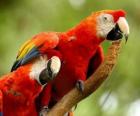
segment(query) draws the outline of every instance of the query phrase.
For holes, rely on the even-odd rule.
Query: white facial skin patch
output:
[[[60,59],[56,56],[53,56],[51,59],[48,59],[46,55],[42,56],[41,56],[36,60],[34,61],[36,62],[34,62],[29,75],[30,75],[30,78],[33,79],[37,80],[39,84],[40,83],[41,85],[39,78],[40,75],[42,71],[46,68],[47,68],[48,64],[47,66],[49,60],[50,60],[51,60],[51,63],[50,68],[53,74],[56,74],[60,71],[61,63]]]
[[[100,37],[106,39],[107,35],[112,29],[115,25],[113,18],[113,16],[109,14],[102,14],[98,16],[97,19],[97,25],[96,30],[97,28],[97,33],[98,37]]]
[[[33,79],[37,80],[39,83],[39,76],[42,70],[46,68],[47,67],[47,63],[48,61],[47,56],[40,56],[39,58],[34,61],[36,62],[34,62],[29,75],[30,75],[30,78]]]

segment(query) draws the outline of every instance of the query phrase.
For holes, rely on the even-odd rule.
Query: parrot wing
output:
[[[103,50],[101,46],[100,45],[97,49],[97,50],[95,54],[91,59],[89,63],[89,64],[87,72],[87,78],[91,76],[101,64],[103,62],[104,58]]]
[[[58,44],[59,39],[57,35],[55,33],[51,32],[49,33],[41,33],[36,36],[33,38],[29,40],[24,44],[23,45],[19,51],[15,61],[11,69],[11,72],[15,70],[19,67],[27,63],[33,59],[39,56],[48,49],[55,48]]]
[[[32,49],[31,47],[31,50],[27,52],[24,56],[19,59],[17,59],[14,63],[12,68],[11,71],[15,70],[20,66],[25,64],[34,58],[38,57],[40,54],[40,53],[37,47],[33,47]],[[21,52],[21,54],[22,54],[22,53]]]

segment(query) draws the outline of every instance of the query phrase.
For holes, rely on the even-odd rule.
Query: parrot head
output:
[[[118,40],[123,38],[123,36],[125,37],[126,41],[127,41],[129,33],[129,26],[125,17],[125,13],[126,14],[123,10],[102,10],[104,11],[100,11],[92,14],[92,16],[96,18],[96,32],[98,33],[96,33],[99,38],[101,38],[113,41]]]
[[[35,96],[39,94],[45,86],[47,84],[55,78],[59,72],[61,66],[61,62],[59,58],[56,56],[51,57],[53,58],[48,59],[47,55],[43,55],[36,58],[34,59],[27,64],[20,67],[16,70],[11,73],[10,75],[13,75],[14,80],[17,80],[14,83],[14,85],[18,85],[16,87],[16,89],[21,92],[20,93],[24,94],[24,96]]]

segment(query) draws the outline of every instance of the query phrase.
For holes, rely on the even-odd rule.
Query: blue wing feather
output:
[[[21,64],[22,65],[26,64],[27,63],[34,58],[38,57],[40,54],[39,50],[35,47],[30,50],[32,51],[28,51],[30,52],[22,59]]]
[[[0,112],[0,116],[3,116],[3,112]]]
[[[40,53],[37,47],[33,47],[27,54],[28,55],[25,55],[22,59],[15,61],[15,62],[12,67],[11,72],[15,70],[19,67],[27,63],[32,60],[32,59],[37,57],[40,56]]]
[[[15,61],[11,69],[11,72],[17,69],[20,65],[22,60],[18,60],[16,61]]]

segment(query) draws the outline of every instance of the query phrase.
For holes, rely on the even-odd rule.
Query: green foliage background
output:
[[[130,26],[130,31],[131,33],[127,44],[123,46],[117,65],[109,79],[92,95],[80,103],[75,111],[75,116],[131,116],[128,110],[132,102],[139,100],[140,92],[140,45],[139,41],[140,33],[140,9],[139,0],[79,0],[20,0],[22,1],[14,0],[1,0],[0,3],[0,75],[7,73],[10,69],[19,48],[26,40],[30,38],[34,35],[40,32],[45,31],[64,31],[70,28],[78,23],[82,19],[90,14],[91,12],[106,9],[122,9],[126,10],[127,14],[127,18]],[[110,99],[106,100],[112,104],[105,110],[103,108],[99,103],[100,99],[104,93],[111,90],[112,90],[111,96],[114,95],[117,101],[117,106],[113,109],[112,102]],[[110,42],[105,42],[104,46],[105,52]],[[79,1],[78,5],[76,6],[74,1]],[[81,2],[83,1],[83,5]],[[140,105],[139,108],[140,111]],[[134,115],[135,116],[139,115]]]

